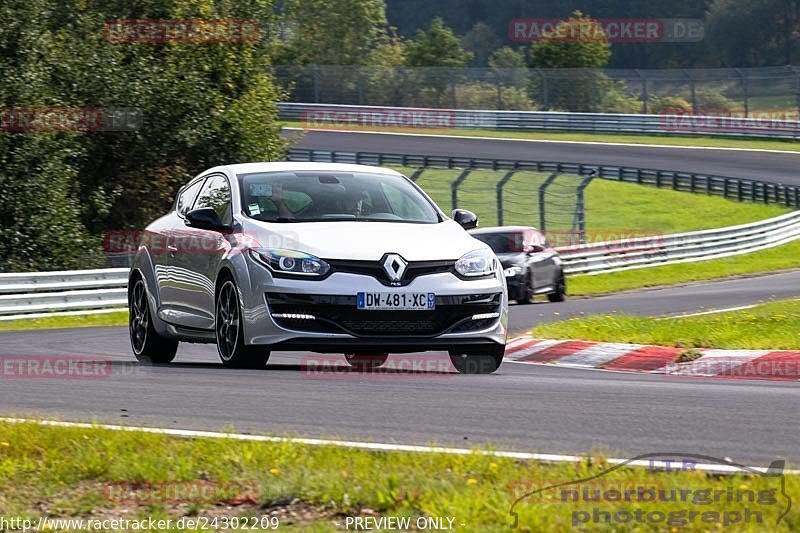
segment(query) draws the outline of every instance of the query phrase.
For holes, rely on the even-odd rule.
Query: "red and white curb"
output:
[[[687,348],[683,348],[573,340],[547,340],[521,336],[508,341],[504,360],[518,363],[545,364],[579,368],[590,368],[629,372],[636,372],[682,376],[800,381],[800,351],[698,349],[702,356],[691,361],[677,363],[677,359]]]

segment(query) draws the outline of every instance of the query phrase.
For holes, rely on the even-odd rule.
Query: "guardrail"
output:
[[[800,212],[794,212],[762,221],[737,226],[667,235],[636,238],[566,247],[559,249],[567,274],[596,274],[659,266],[669,264],[701,261],[754,252],[784,244],[800,238]]]
[[[596,177],[617,181],[641,184],[681,191],[719,196],[733,200],[780,204],[800,210],[800,187],[746,179],[726,177],[714,175],[619,166],[560,162],[503,160],[496,159],[378,153],[290,149],[287,153],[287,160],[349,163],[382,166],[422,167],[456,169],[476,169],[509,170],[573,174],[583,176],[596,173]],[[459,183],[453,182],[452,186],[456,191]]]
[[[711,116],[690,114],[632,114],[475,110],[389,107],[300,103],[279,103],[280,118],[286,120],[299,120],[311,128],[404,127],[408,128],[525,130],[544,131],[568,131],[623,134],[694,135],[788,139],[800,139],[800,122],[766,117]]]
[[[0,274],[0,317],[7,318],[41,313],[66,312],[127,307],[127,282],[129,269],[125,268],[81,270],[50,272],[14,273]]]
[[[661,236],[653,236],[564,247],[559,249],[567,274],[594,274],[704,260],[753,252],[780,245],[800,238],[800,210],[767,220],[730,227]],[[722,196],[733,199],[780,203],[795,208],[800,207],[798,188],[794,187],[751,180],[659,170],[558,162],[514,161],[489,159],[350,152],[290,150],[288,158],[295,161],[318,161],[428,168],[515,170],[568,173],[584,176],[594,173],[603,178]],[[127,304],[127,268],[0,274],[0,320],[35,316],[46,313],[69,313],[124,308]],[[450,185],[457,191],[457,179]]]
[[[566,274],[596,274],[679,263],[700,261],[759,251],[786,243],[800,238],[800,212],[792,212],[778,217],[743,225],[677,234],[629,239],[559,248]],[[127,303],[127,292],[126,288],[128,269],[107,269],[103,270],[10,274],[0,274],[0,319],[18,318],[44,312],[72,312],[78,310],[93,310],[125,307]]]

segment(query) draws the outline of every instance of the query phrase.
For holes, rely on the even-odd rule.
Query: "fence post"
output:
[[[684,68],[684,72],[690,83],[690,89],[691,99],[692,113],[697,115],[696,87],[696,83],[695,80],[692,76],[690,71]]]
[[[457,109],[456,86],[455,77],[452,69],[448,69],[451,97],[451,109]]]
[[[451,187],[451,199],[452,209],[458,209],[458,204],[457,191],[462,182],[468,177],[472,170],[468,168],[463,170],[459,176],[452,182]]]
[[[498,183],[496,187],[496,196],[497,214],[498,226],[504,225],[504,206],[503,189],[507,183],[513,176],[517,170],[512,170],[507,172]]]
[[[588,176],[583,177],[581,184],[577,187],[577,203],[575,217],[573,224],[573,228],[577,225],[579,244],[586,244],[586,230],[585,209],[584,190],[597,175],[598,171],[593,168]],[[570,245],[572,245],[572,235],[570,235]]]
[[[422,166],[424,167],[419,167],[409,178],[412,182],[416,182],[416,181],[426,169],[426,167]]]
[[[357,67],[357,85],[358,105],[364,105],[364,86],[363,71],[363,67]]]
[[[647,79],[641,73],[637,68],[634,71],[641,81],[642,89],[642,112],[646,115],[648,112],[648,106],[649,100]]]
[[[740,78],[742,86],[743,92],[744,114],[745,118],[749,117],[749,92],[748,79],[746,73],[741,70],[740,68],[734,69]]]
[[[314,94],[314,103],[320,103],[319,92],[318,67],[314,66],[312,70],[312,74]]]
[[[546,207],[546,197],[545,199],[546,190],[558,176],[558,172],[553,172],[539,188],[538,192],[539,208],[539,215],[540,221],[539,228],[543,233],[546,229],[546,217],[545,213]]]
[[[536,71],[540,76],[542,81],[541,92],[541,109],[545,110],[549,109],[549,93],[548,80],[545,72],[541,69],[536,69]]]

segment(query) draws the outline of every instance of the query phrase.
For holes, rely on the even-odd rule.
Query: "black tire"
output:
[[[450,358],[453,365],[459,374],[490,374],[496,371],[500,366],[502,362],[505,350],[505,345],[499,345],[495,348],[487,348],[485,353],[478,354],[474,353],[467,354],[450,352]]]
[[[160,336],[154,328],[145,284],[142,278],[137,276],[132,280],[133,284],[128,294],[129,312],[129,334],[132,348],[134,355],[138,361],[151,364],[170,363],[175,357],[178,346],[178,341]]]
[[[237,289],[233,280],[228,277],[223,282],[217,292],[215,307],[215,333],[217,349],[222,363],[225,367],[236,368],[261,369],[265,367],[271,352],[259,346],[245,346],[241,319],[241,307]]]
[[[533,303],[534,294],[534,290],[532,284],[532,276],[529,272],[524,281],[522,287],[520,287],[520,297],[516,299],[518,304],[529,304]]]
[[[368,371],[384,365],[388,358],[388,354],[383,353],[373,354],[351,354],[344,354],[349,365],[353,368],[360,371]]]
[[[555,284],[556,288],[554,292],[547,295],[549,301],[553,303],[565,301],[567,292],[566,281],[563,272],[560,272]]]

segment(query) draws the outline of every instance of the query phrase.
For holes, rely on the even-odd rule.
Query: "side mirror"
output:
[[[209,207],[205,207],[189,211],[186,215],[186,221],[187,225],[201,229],[204,229],[216,231],[222,231],[230,228],[223,223],[214,209]]]
[[[452,211],[452,217],[455,222],[462,226],[465,230],[469,230],[478,227],[478,219],[476,214],[470,211],[461,209],[456,209]]]

